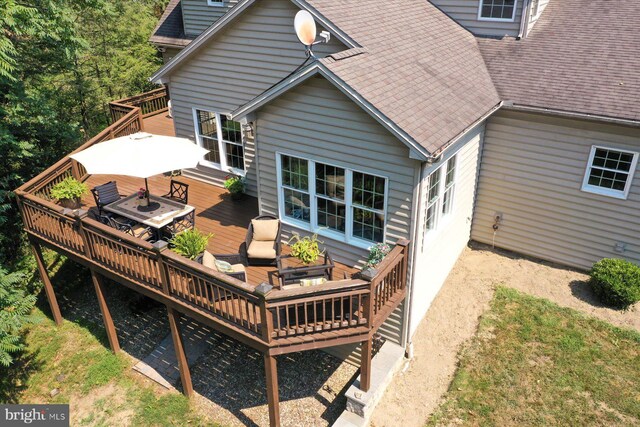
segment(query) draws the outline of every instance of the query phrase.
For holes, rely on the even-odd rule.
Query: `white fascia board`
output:
[[[282,81],[272,88],[266,91],[248,103],[234,111],[230,114],[231,118],[235,120],[255,111],[272,100],[303,82],[314,75],[319,74],[332,83],[349,98],[372,116],[377,121],[410,148],[410,158],[422,161],[426,161],[431,158],[431,154],[421,146],[411,137],[391,120],[388,118],[359,94],[329,70],[321,62],[316,61],[296,74]]]
[[[154,83],[160,83],[161,79],[187,57],[198,49],[216,34],[253,4],[257,0],[241,0],[241,1],[195,39],[173,58],[148,79]],[[308,11],[321,23],[323,27],[327,28],[342,42],[349,48],[360,47],[356,42],[303,0],[291,0],[295,5]]]

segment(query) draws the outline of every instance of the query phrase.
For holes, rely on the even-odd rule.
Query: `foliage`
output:
[[[595,263],[590,273],[590,284],[595,294],[605,303],[618,308],[626,309],[633,304],[640,301],[640,266],[626,260],[618,259],[604,259]]]
[[[205,234],[195,228],[193,228],[182,232],[175,236],[170,242],[173,251],[192,260],[194,260],[206,250],[209,241],[214,235],[211,233]]]
[[[240,194],[245,192],[245,188],[246,186],[244,177],[232,175],[225,176],[224,188],[228,190],[231,194]]]
[[[638,332],[616,328],[605,322],[589,317],[570,309],[562,308],[548,301],[522,294],[512,289],[498,287],[490,310],[482,318],[477,334],[460,356],[459,366],[442,405],[433,414],[427,425],[458,425],[489,426],[515,425],[522,426],[553,425],[636,425],[640,419],[640,407],[637,393],[640,382],[640,364],[638,358],[640,336]]]
[[[385,256],[391,252],[392,248],[389,244],[383,243],[377,243],[369,249],[369,253],[367,261],[365,266],[373,268],[378,265],[385,257]]]
[[[23,350],[24,346],[22,340],[22,330],[24,326],[35,321],[30,314],[36,302],[36,297],[33,295],[26,295],[22,287],[24,276],[18,273],[7,273],[4,269],[0,267],[0,365],[7,367],[13,362],[13,355]]]
[[[51,188],[51,195],[54,199],[59,200],[72,200],[80,198],[88,192],[88,188],[86,184],[81,182],[76,179],[72,177],[68,177]]]
[[[310,237],[308,236],[301,238],[299,234],[294,233],[288,243],[291,249],[291,255],[298,259],[305,264],[311,264],[317,261],[320,256],[324,254],[324,250],[320,250],[319,244],[325,243],[318,240],[317,233]],[[291,243],[295,240],[295,243]]]

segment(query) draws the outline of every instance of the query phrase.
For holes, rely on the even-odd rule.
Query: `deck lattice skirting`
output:
[[[87,211],[63,209],[50,199],[50,188],[70,175],[84,182],[90,177],[82,166],[67,156],[15,191],[26,231],[33,248],[53,316],[57,323],[63,321],[41,252],[41,247],[46,246],[89,268],[100,305],[110,345],[114,352],[119,351],[118,338],[102,290],[104,277],[112,280],[166,305],[181,376],[182,389],[188,396],[194,392],[177,319],[180,312],[263,353],[267,380],[267,393],[271,425],[280,424],[276,355],[359,342],[363,344],[361,367],[361,388],[367,392],[370,382],[372,336],[405,297],[409,241],[399,241],[393,250],[377,268],[377,274],[369,280],[345,280],[329,282],[322,285],[285,290],[273,289],[269,286],[254,286],[206,268],[166,249],[166,244],[151,244],[109,227],[87,216]],[[79,151],[99,142],[144,130],[143,117],[166,111],[166,94],[159,90],[135,97],[133,101],[121,100],[112,104],[114,123],[75,151]]]

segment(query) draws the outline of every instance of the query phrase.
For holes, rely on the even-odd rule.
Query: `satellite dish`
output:
[[[309,12],[305,10],[301,10],[296,14],[294,24],[297,36],[303,45],[311,47],[315,41],[317,30],[315,21],[313,17]]]

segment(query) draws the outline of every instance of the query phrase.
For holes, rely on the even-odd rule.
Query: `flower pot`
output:
[[[147,198],[146,197],[144,198],[138,199],[138,205],[141,206],[145,207],[148,206],[149,202]]]
[[[81,206],[81,200],[80,198],[77,198],[73,199],[63,199],[59,200],[59,204],[63,207],[69,209],[79,209]]]

